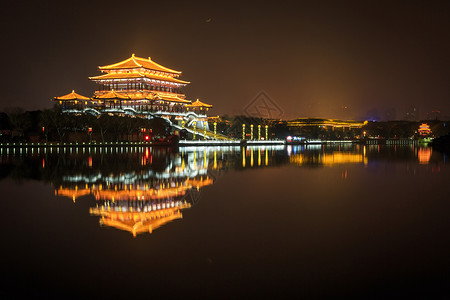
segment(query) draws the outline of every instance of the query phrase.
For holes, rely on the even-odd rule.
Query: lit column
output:
[[[261,140],[261,125],[258,125],[258,140]]]
[[[265,125],[265,139],[268,140],[268,125]]]
[[[245,124],[242,124],[242,139],[245,140]]]
[[[206,129],[207,125],[207,121],[204,121],[204,125],[203,123],[204,129],[204,138],[206,141],[206,134],[207,130]]]
[[[214,122],[214,139],[216,139],[217,130],[217,126],[216,128],[217,124],[218,123]]]
[[[182,127],[184,130],[185,126],[185,122],[186,121],[182,120]]]
[[[195,171],[196,168],[196,153],[194,150],[193,155],[193,167]]]
[[[251,135],[250,140],[253,140],[253,126],[255,125],[251,124],[250,126],[251,130]]]
[[[195,140],[196,126],[196,121],[194,121],[193,124],[193,140]]]

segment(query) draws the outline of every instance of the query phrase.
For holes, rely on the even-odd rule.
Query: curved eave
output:
[[[54,100],[62,101],[66,100],[67,101],[74,100],[78,100],[83,101],[90,100],[90,98],[88,97],[83,96],[72,91],[72,92],[66,95],[61,96],[57,97],[54,97]]]
[[[187,104],[192,102],[189,100],[182,99],[177,97],[171,98],[173,97],[162,97],[158,96],[153,99],[153,100],[160,101],[165,101],[179,103],[183,103]]]
[[[202,102],[198,100],[196,100],[196,101],[189,105],[186,106],[189,107],[199,107],[212,108],[213,106]]]
[[[159,71],[177,74],[181,74],[182,72],[171,69],[163,66],[153,61],[149,57],[148,59],[137,57],[133,53],[132,57],[131,57],[120,62],[114,64],[103,66],[97,67],[101,70],[123,69],[126,68],[144,68]]]
[[[99,96],[94,96],[95,99],[117,99],[130,100],[132,99],[128,96],[124,96],[113,91],[112,91],[110,92],[109,92]]]
[[[104,74],[102,75],[89,77],[90,80],[95,80],[93,81],[99,80],[118,79],[139,78],[146,78],[155,80],[164,81],[182,84],[186,85],[190,83],[190,82],[185,81],[171,77],[152,76],[152,75],[140,73],[129,73],[115,74],[107,73],[109,74]]]

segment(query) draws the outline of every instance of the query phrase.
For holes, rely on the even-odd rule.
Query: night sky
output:
[[[450,1],[296,1],[294,5],[278,1],[249,3],[228,1],[215,2],[169,1],[146,1],[141,3],[130,1],[55,1],[11,2],[3,9],[2,24],[3,71],[0,110],[18,106],[28,109],[51,108],[50,98],[68,93],[73,89],[83,95],[92,96],[96,86],[88,80],[88,76],[99,75],[98,66],[118,62],[131,56],[150,57],[158,63],[183,72],[181,79],[192,82],[185,90],[188,99],[199,99],[215,106],[211,114],[243,114],[243,109],[261,91],[265,91],[284,112],[283,118],[316,117],[355,119],[403,119],[406,111],[416,107],[424,119],[430,111],[441,110],[441,118],[450,118]]]

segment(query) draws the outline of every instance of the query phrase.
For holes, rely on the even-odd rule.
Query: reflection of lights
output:
[[[258,149],[258,166],[262,165],[261,164],[261,149]]]
[[[432,152],[431,148],[420,148],[418,151],[418,156],[419,164],[428,164],[430,160]]]
[[[324,153],[318,157],[310,157],[303,154],[298,154],[290,156],[290,162],[299,165],[303,165],[309,163],[314,163],[331,166],[336,164],[351,163],[362,163],[367,164],[367,158],[361,154],[343,153]]]

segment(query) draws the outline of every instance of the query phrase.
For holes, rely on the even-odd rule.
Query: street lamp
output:
[[[92,129],[92,127],[89,127],[88,129],[89,139],[89,143],[91,143]]]
[[[48,135],[46,131],[45,132],[45,128],[43,125],[42,130],[43,134],[45,135],[46,143],[48,143]]]

